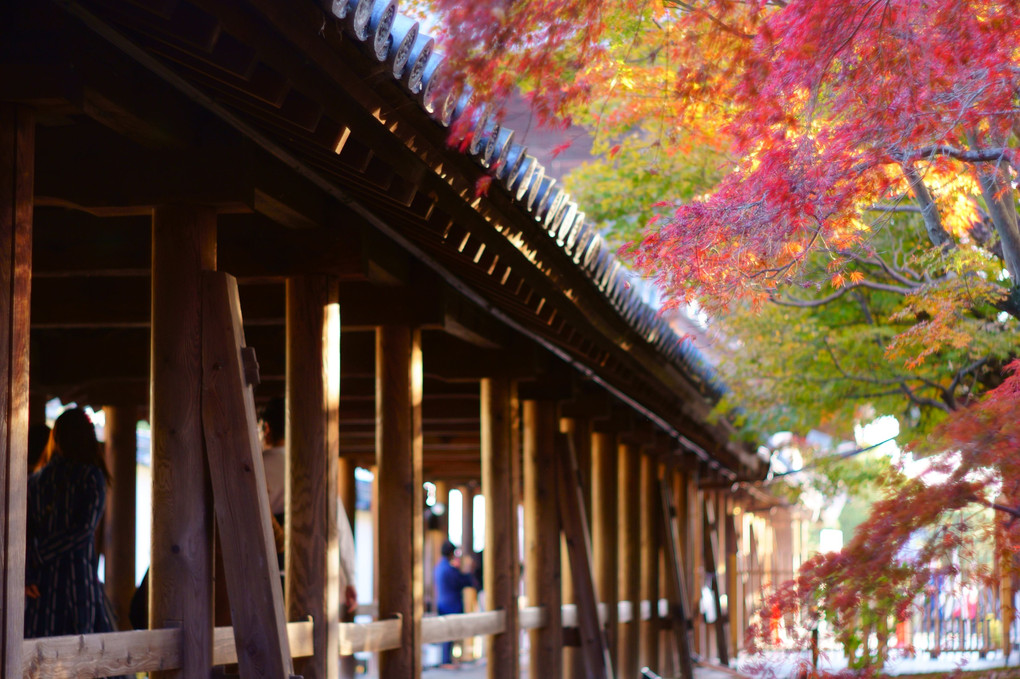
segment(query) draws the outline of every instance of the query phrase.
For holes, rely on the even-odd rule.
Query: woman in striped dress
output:
[[[102,583],[98,580],[95,532],[104,510],[106,486],[109,478],[92,423],[82,408],[68,409],[56,420],[51,437],[51,457],[45,467],[30,476],[28,486],[25,638],[113,631]]]

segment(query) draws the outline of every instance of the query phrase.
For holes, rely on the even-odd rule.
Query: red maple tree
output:
[[[1014,0],[625,0],[616,4],[587,0],[484,1],[432,0],[452,32],[446,48],[455,70],[491,102],[505,101],[514,88],[525,87],[541,122],[582,119],[610,139],[656,121],[661,144],[683,154],[691,143],[712,145],[727,159],[718,182],[692,201],[661,197],[673,210],[626,250],[633,266],[658,283],[675,305],[694,299],[711,311],[723,311],[736,300],[757,305],[789,298],[789,290],[813,290],[825,301],[861,287],[906,294],[898,318],[914,324],[891,343],[891,352],[917,365],[943,345],[967,343],[958,319],[986,320],[989,307],[1007,317],[1020,318],[1020,233],[1016,187],[1020,166],[1020,4]],[[982,401],[955,410],[916,451],[955,451],[939,484],[910,478],[895,486],[843,552],[814,559],[769,602],[780,613],[825,611],[852,632],[861,608],[903,615],[931,568],[974,537],[963,525],[945,518],[975,503],[997,510],[998,544],[1012,556],[1019,547],[1020,463],[1016,405],[1020,390],[1020,363],[1012,362],[1005,378],[994,376]],[[921,271],[912,270],[876,245],[883,222],[868,215],[913,212],[930,246]],[[927,530],[924,552],[908,562],[901,557],[904,543]],[[882,578],[861,566],[882,563]],[[987,497],[992,487],[1006,500]]]

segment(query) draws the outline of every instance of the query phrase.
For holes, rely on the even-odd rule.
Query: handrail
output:
[[[74,679],[85,676],[99,677],[177,669],[181,666],[181,634],[180,629],[162,629],[51,637],[23,640],[23,679]],[[506,617],[503,611],[482,612],[430,617],[422,620],[422,643],[438,643],[471,637],[498,634],[506,631]],[[339,655],[350,655],[356,652],[374,652],[399,648],[401,644],[402,622],[398,617],[366,623],[340,623],[339,628]],[[314,655],[313,635],[314,623],[310,621],[288,623],[287,629],[292,658]],[[213,665],[233,664],[237,658],[233,627],[216,627],[213,636]],[[520,630],[539,629],[548,624],[544,606],[520,607],[518,617]],[[576,606],[568,604],[562,607],[563,627],[577,627]],[[632,620],[634,607],[631,602],[622,601],[618,603],[618,619],[622,622]],[[639,619],[648,620],[651,607],[647,600],[638,604]],[[606,619],[606,605],[599,604],[599,618],[603,625]],[[665,600],[659,600],[660,612]]]

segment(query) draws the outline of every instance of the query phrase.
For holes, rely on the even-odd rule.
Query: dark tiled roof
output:
[[[458,124],[466,133],[468,154],[497,180],[519,206],[534,218],[635,331],[698,384],[709,399],[716,400],[726,390],[712,366],[691,342],[680,338],[647,300],[656,300],[656,293],[649,284],[627,270],[580,207],[557,183],[524,145],[515,141],[515,131],[502,127],[489,106],[475,101],[470,87],[459,89],[452,86],[442,67],[444,56],[436,50],[436,40],[421,31],[418,22],[398,12],[396,0],[319,0],[320,6],[338,22],[338,27],[357,41],[370,56],[391,66],[391,73],[436,123],[448,127]]]

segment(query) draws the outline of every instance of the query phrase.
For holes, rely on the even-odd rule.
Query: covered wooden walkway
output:
[[[244,677],[338,677],[343,656],[371,650],[381,678],[420,677],[422,644],[484,635],[488,677],[517,677],[522,630],[529,636],[531,677],[635,676],[643,664],[679,675],[687,649],[704,658],[733,658],[769,560],[792,561],[790,521],[739,484],[761,478],[767,462],[738,441],[729,424],[706,419],[721,389],[707,364],[644,301],[594,227],[531,153],[445,78],[432,40],[386,0],[13,0],[0,6],[0,372],[0,473],[2,596],[0,676],[99,677],[141,671],[160,677],[208,677],[213,666],[237,663]],[[134,486],[135,422],[145,418],[151,426],[153,482],[150,630],[25,641],[22,630],[27,429],[53,397],[105,409],[113,484],[108,495],[105,552],[107,592],[121,614],[134,588]],[[427,619],[423,482],[485,495],[485,612]],[[336,502],[353,514],[355,467],[372,469],[376,592],[377,620],[363,625],[340,620]],[[286,592],[279,591],[255,426],[255,405],[275,395],[287,400]],[[448,146],[449,123],[469,115],[467,154]],[[710,625],[698,610],[706,598],[729,613]],[[485,196],[473,188],[486,171],[498,178]],[[234,625],[217,625],[229,605]]]

